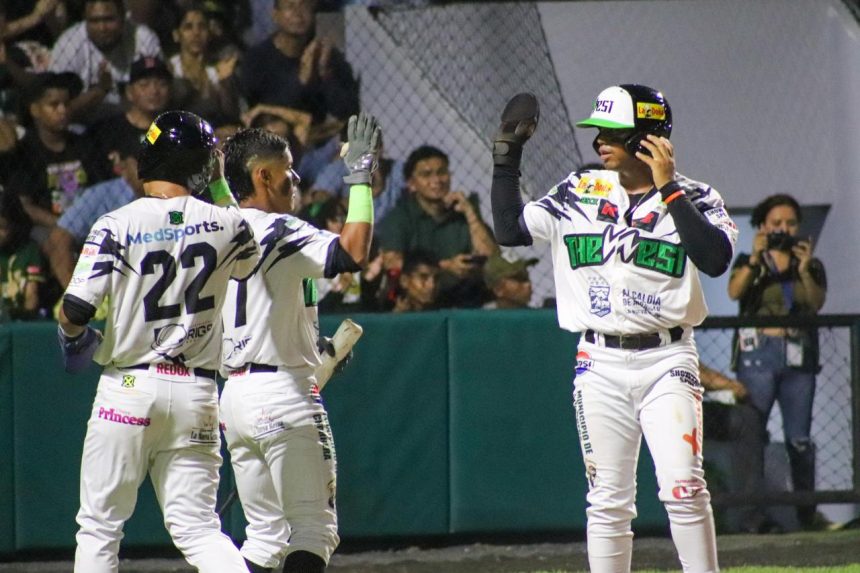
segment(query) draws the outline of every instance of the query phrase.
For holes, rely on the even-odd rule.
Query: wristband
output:
[[[350,187],[348,210],[347,214],[346,223],[368,223],[372,224],[374,219],[374,213],[371,186],[364,184],[357,184]]]
[[[234,206],[238,205],[233,195],[225,178],[223,177],[209,183],[209,192],[214,204],[221,207]]]
[[[659,192],[664,203],[666,202],[667,198],[675,194],[676,191],[682,190],[682,188],[677,181],[672,180],[664,185],[663,187],[659,188]]]
[[[664,204],[668,205],[668,204],[677,199],[680,197],[685,195],[684,191],[679,189],[664,199],[663,200]]]

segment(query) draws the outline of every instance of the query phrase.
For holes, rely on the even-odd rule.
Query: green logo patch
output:
[[[184,223],[184,216],[183,212],[179,211],[169,211],[169,220],[170,224],[176,225],[180,225]]]
[[[304,278],[302,283],[303,285],[304,301],[305,307],[312,307],[317,305],[318,301],[318,294],[316,284],[314,280],[310,278]]]
[[[121,386],[124,388],[134,388],[135,384],[135,376],[131,375],[124,375],[122,381]]]

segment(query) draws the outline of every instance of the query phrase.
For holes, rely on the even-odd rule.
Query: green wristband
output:
[[[215,205],[223,207],[238,205],[233,195],[225,178],[222,177],[209,184],[210,195]]]
[[[373,223],[374,217],[372,191],[370,186],[365,184],[355,184],[350,187],[348,211],[345,223]]]

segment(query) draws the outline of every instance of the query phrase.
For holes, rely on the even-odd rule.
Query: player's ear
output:
[[[271,180],[271,173],[266,167],[264,163],[257,163],[252,167],[251,176],[252,182],[255,190],[260,189],[267,189]]]

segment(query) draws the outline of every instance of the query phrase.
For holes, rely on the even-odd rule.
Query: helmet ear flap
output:
[[[649,131],[636,131],[625,141],[624,146],[629,154],[635,157],[636,152],[640,152],[650,156],[651,154],[649,150],[640,144],[649,134],[664,137],[668,137],[668,134],[662,130],[651,130]]]
[[[624,143],[624,147],[631,156],[635,157],[637,152],[641,152],[646,154],[650,153],[641,145],[641,141],[646,138],[647,132],[635,131]]]

